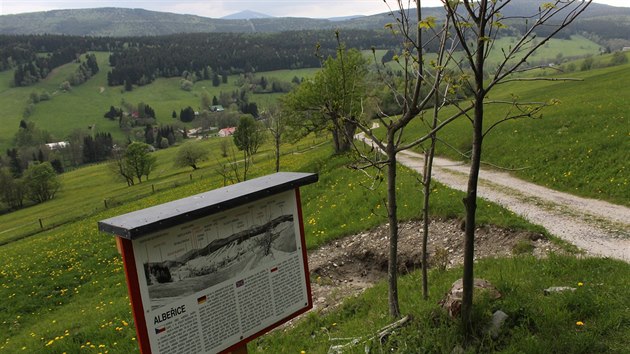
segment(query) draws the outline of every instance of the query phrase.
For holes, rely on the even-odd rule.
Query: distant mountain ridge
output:
[[[307,30],[346,29],[374,30],[382,29],[385,24],[392,22],[392,17],[387,13],[368,16],[355,16],[333,17],[326,19],[275,17],[251,11],[244,11],[221,18],[213,18],[152,11],[142,9],[110,8],[59,10],[0,16],[0,34],[16,35],[27,34],[57,34],[81,36],[99,36],[116,37],[139,36],[155,36],[182,33],[210,33],[214,32],[255,33]],[[623,26],[628,26],[627,36],[630,36],[630,9],[593,3],[578,21],[589,21],[589,27],[610,24],[612,18],[623,18]],[[542,3],[538,0],[517,0],[504,9],[503,14],[509,16],[516,14],[530,13]],[[440,18],[443,14],[443,9],[439,8],[423,8],[423,17],[432,16]],[[619,37],[624,38],[623,27]]]
[[[255,19],[266,18],[274,18],[274,16],[272,16],[258,12],[253,11],[249,10],[244,10],[246,11],[242,11],[223,17],[220,19],[229,20]]]

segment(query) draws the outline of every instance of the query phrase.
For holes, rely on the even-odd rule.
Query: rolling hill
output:
[[[108,8],[59,10],[0,16],[0,34],[57,34],[87,36],[109,36],[116,37],[149,35],[154,36],[179,33],[220,32],[239,32],[243,33],[333,29],[382,29],[385,24],[393,21],[388,12],[370,16],[353,16],[337,18],[332,14],[330,19],[297,18],[287,17],[272,17],[245,11],[222,18],[215,18],[150,11],[142,9]],[[630,41],[630,8],[623,8],[593,3],[574,26],[574,31],[604,32],[603,39],[620,38]],[[513,2],[503,10],[503,15],[512,17],[535,11],[542,1],[538,0],[520,0]],[[423,8],[423,17],[432,16],[441,18],[442,9],[435,8]],[[614,19],[614,31],[609,30]]]

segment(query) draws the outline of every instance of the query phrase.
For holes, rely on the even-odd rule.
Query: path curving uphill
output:
[[[504,172],[491,171],[482,169],[479,176],[478,196],[482,198],[496,203],[534,223],[543,226],[553,235],[571,243],[585,251],[587,255],[613,258],[630,262],[630,208],[602,201],[580,197],[546,188],[514,177]],[[443,184],[457,190],[466,191],[469,165],[442,158],[435,157],[433,168],[433,178]],[[397,156],[398,162],[418,172],[422,172],[424,165],[424,155],[410,151],[402,151]],[[371,146],[370,140],[360,134],[356,138]]]

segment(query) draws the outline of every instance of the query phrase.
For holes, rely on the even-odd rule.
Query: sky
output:
[[[278,17],[298,17],[325,18],[354,15],[370,15],[389,11],[386,3],[382,0],[277,0],[273,1],[259,0],[183,0],[179,1],[171,0],[0,0],[0,15],[64,9],[92,8],[105,7],[140,8],[156,11],[196,15],[206,17],[218,18],[245,10],[250,10]],[[616,6],[630,7],[630,0],[594,0],[594,2]],[[440,0],[424,0],[422,6],[440,6]],[[396,7],[396,1],[386,0],[392,7]]]

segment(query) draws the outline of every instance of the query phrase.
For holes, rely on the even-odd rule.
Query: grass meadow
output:
[[[128,353],[137,351],[136,335],[129,305],[122,264],[112,236],[97,232],[96,221],[220,187],[223,180],[207,176],[188,183],[133,198],[124,203],[0,247],[0,322],[4,329],[0,335],[0,352],[56,353],[93,352]],[[630,266],[620,262],[555,256],[543,261],[524,256],[515,259],[485,260],[478,263],[476,274],[496,284],[505,297],[493,304],[480,297],[475,317],[486,320],[491,312],[499,308],[511,315],[509,332],[494,341],[484,337],[479,337],[474,351],[485,352],[501,349],[510,352],[536,352],[536,348],[547,348],[596,350],[604,348],[610,352],[621,352],[630,342],[630,310],[624,302]],[[320,173],[320,182],[301,188],[308,248],[313,248],[342,236],[382,224],[386,218],[382,202],[384,185],[373,185],[373,179],[346,167],[350,156],[335,156],[328,144],[319,145],[283,156],[282,170]],[[248,349],[253,352],[289,353],[303,350],[314,353],[325,352],[332,343],[329,338],[368,337],[388,322],[385,283],[358,297],[349,299],[337,310],[323,317],[313,313],[288,332],[278,331],[251,343]],[[460,333],[456,322],[448,320],[435,303],[452,281],[461,275],[460,269],[430,274],[430,301],[420,301],[420,282],[418,273],[402,278],[400,294],[403,312],[415,316],[411,326],[395,334],[387,343],[385,349],[411,353],[422,347],[437,353],[457,344]],[[400,174],[400,213],[402,219],[418,218],[419,183],[415,174],[403,168]],[[434,192],[434,216],[446,218],[462,216],[461,194],[436,184]],[[490,203],[480,203],[480,222],[543,231],[507,211]],[[585,285],[573,293],[543,298],[542,289],[551,286],[575,286],[579,281]],[[273,160],[260,160],[255,164],[254,175],[262,175],[273,171]],[[77,178],[77,185],[97,177],[86,174]],[[129,195],[137,193],[136,187],[124,187]],[[91,188],[110,189],[111,184]],[[362,345],[349,352],[364,351]]]
[[[433,270],[429,274],[429,300],[423,301],[421,295],[421,273],[416,272],[401,278],[399,282],[399,293],[402,313],[410,315],[412,319],[408,325],[396,330],[381,343],[378,336],[379,330],[393,321],[388,316],[387,287],[385,281],[356,297],[348,299],[338,308],[324,316],[312,313],[290,330],[280,330],[259,338],[248,345],[249,353],[327,353],[332,346],[346,345],[342,353],[452,353],[626,353],[630,345],[630,309],[627,304],[627,295],[630,291],[627,280],[630,275],[630,267],[627,263],[605,259],[580,259],[568,256],[554,256],[541,260],[528,255],[508,259],[480,259],[475,266],[476,276],[490,281],[503,296],[494,302],[481,294],[476,294],[472,317],[477,324],[472,345],[461,350],[462,334],[460,322],[451,319],[436,304],[462,274],[461,268],[444,271]],[[509,317],[498,337],[494,339],[483,329],[497,309],[505,312]],[[553,286],[569,286],[577,290],[545,296],[543,290]]]
[[[490,101],[510,101],[514,98],[522,102],[549,102],[555,98],[558,103],[544,109],[538,119],[513,120],[500,124],[485,137],[483,155],[485,167],[506,169],[515,175],[538,184],[574,194],[608,201],[624,205],[630,205],[630,163],[628,158],[630,130],[629,103],[625,88],[630,76],[630,63],[620,66],[608,67],[577,72],[550,75],[546,78],[569,77],[582,80],[566,82],[559,81],[513,82],[496,87],[490,94]],[[469,121],[464,118],[454,122],[441,131],[439,135],[443,142],[438,147],[438,153],[459,160],[466,158],[461,154],[469,152],[472,140]],[[485,127],[489,126],[506,116],[509,106],[497,104],[488,104],[485,109]],[[406,131],[409,137],[418,136],[425,131],[421,122]],[[602,56],[600,61],[605,63],[611,56]],[[451,109],[444,109],[444,116],[454,111]]]
[[[114,178],[103,163],[61,174],[63,188],[54,200],[0,216],[0,353],[132,353],[138,350],[122,265],[113,236],[97,232],[97,221],[221,187],[224,181],[216,170],[229,161],[220,156],[219,138],[203,140],[212,153],[197,171],[172,166],[177,147],[154,152],[159,162],[149,181],[130,187]],[[584,82],[537,82],[529,84],[505,84],[490,98],[503,99],[513,94],[523,100],[536,101],[557,98],[561,104],[545,109],[543,119],[508,122],[486,137],[484,161],[511,169],[519,176],[558,189],[628,205],[628,103],[624,95],[630,65],[570,73]],[[592,353],[597,352],[623,353],[630,346],[629,265],[620,261],[554,256],[541,261],[526,255],[510,259],[479,260],[475,273],[496,285],[504,296],[494,303],[479,295],[474,318],[484,321],[498,308],[510,315],[506,329],[497,339],[488,338],[479,327],[477,338],[467,352],[541,353],[546,352]],[[461,339],[459,324],[448,319],[436,304],[452,282],[461,276],[461,269],[430,272],[430,300],[420,300],[420,274],[414,273],[400,280],[401,311],[414,315],[411,324],[392,335],[384,345],[368,339],[388,322],[386,284],[380,284],[323,316],[313,312],[291,330],[279,330],[250,343],[248,351],[271,353],[325,353],[329,347],[359,338],[367,340],[346,352],[365,352],[365,343],[375,352],[417,353],[420,347],[427,352],[451,352]],[[283,145],[282,171],[319,172],[320,182],[301,188],[307,246],[314,248],[343,236],[386,223],[383,182],[347,167],[352,157],[334,155],[326,137],[321,136]],[[191,92],[179,90],[179,79],[158,79],[153,84],[126,92],[106,86],[106,53],[99,53],[100,74],[68,93],[56,93],[51,101],[39,103],[31,118],[38,127],[62,136],[72,129],[94,124],[105,130],[109,121],[101,116],[110,105],[119,105],[122,99],[135,103],[143,101],[156,109],[159,123],[168,124],[172,110],[190,105],[196,108],[204,91],[213,96],[221,90],[235,90],[232,76],[229,84],[214,88],[206,81],[197,82]],[[0,130],[1,148],[17,129],[29,93],[42,90],[52,92],[77,64],[68,64],[33,88],[9,88],[6,84],[7,72],[0,73],[0,105],[16,108],[5,115]],[[419,218],[421,193],[417,175],[402,167],[399,174],[399,212],[402,219]],[[442,218],[457,218],[463,216],[462,194],[438,184],[434,185],[432,216]],[[493,203],[479,203],[478,222],[545,232]],[[467,148],[469,124],[462,120],[443,130],[441,138],[463,151]],[[274,172],[271,142],[266,143],[255,158],[250,176],[260,176]],[[263,75],[288,81],[294,76],[312,75],[314,71],[282,71]],[[544,296],[542,290],[551,286],[574,286],[577,291]],[[443,144],[440,153],[457,159],[461,156]],[[503,116],[491,106],[487,110],[490,122]],[[261,95],[251,99],[256,102],[273,102],[274,95]],[[406,133],[421,134],[418,125]],[[38,230],[40,218],[46,230]]]
[[[97,232],[97,221],[110,217],[199,193],[222,186],[223,182],[216,174],[195,178],[191,182],[159,189],[154,193],[147,192],[145,183],[128,188],[120,181],[117,186],[108,181],[108,173],[102,164],[86,168],[93,173],[69,172],[66,177],[75,183],[77,190],[58,195],[59,205],[43,203],[59,214],[65,214],[72,222],[0,246],[0,322],[5,329],[0,336],[0,352],[15,352],[24,350],[29,353],[90,351],[97,352],[134,352],[137,348],[120,256],[117,253],[113,237]],[[333,156],[330,144],[316,144],[311,148],[292,152],[283,156],[282,170],[318,172],[321,178],[317,184],[303,187],[302,194],[308,248],[312,248],[339,237],[382,224],[386,217],[382,200],[383,185],[372,186],[372,180],[364,175],[345,167],[350,160],[349,156]],[[401,219],[418,217],[419,184],[415,174],[403,169],[401,173],[400,207]],[[435,216],[440,217],[455,217],[462,214],[460,194],[438,185],[435,189]],[[483,203],[480,207],[480,220],[512,227],[525,227],[542,231],[496,205]],[[124,204],[115,204],[108,209],[101,209],[76,218],[77,210],[89,209],[101,203],[101,198],[110,190],[124,190],[128,196]],[[273,159],[258,159],[252,172],[254,176],[273,172]],[[28,208],[12,214],[15,219],[30,218]],[[159,161],[169,160],[170,150],[156,151]],[[80,199],[93,199],[92,205],[83,203]],[[374,187],[378,192],[373,194],[367,187]],[[182,170],[185,179],[189,171]]]
[[[166,125],[181,121],[172,119],[173,110],[179,115],[181,109],[190,106],[197,110],[201,105],[202,94],[207,93],[210,97],[219,96],[221,92],[231,93],[239,88],[236,84],[239,75],[230,75],[227,83],[214,88],[209,80],[195,82],[191,91],[180,90],[180,78],[159,78],[149,85],[138,87],[129,92],[124,91],[122,86],[111,87],[107,85],[107,72],[111,70],[108,59],[110,53],[96,52],[100,71],[86,82],[67,92],[59,90],[59,85],[69,77],[77,68],[79,64],[70,63],[57,68],[45,79],[35,85],[27,87],[9,87],[14,75],[12,71],[0,72],[0,107],[11,107],[3,113],[0,129],[0,147],[3,151],[12,146],[13,137],[17,131],[31,93],[49,92],[53,98],[48,101],[42,101],[35,105],[35,110],[27,120],[34,121],[38,128],[50,132],[56,140],[64,140],[73,130],[96,126],[96,132],[111,132],[115,139],[124,140],[128,134],[118,129],[118,122],[103,118],[104,113],[112,106],[120,107],[123,101],[136,105],[141,102],[148,104],[155,110],[158,124]],[[313,76],[317,69],[301,69],[297,70],[283,70],[260,73],[268,79],[273,78],[289,82],[296,76],[301,79]],[[256,102],[260,110],[274,103],[280,94],[259,94],[251,93],[250,102]]]

